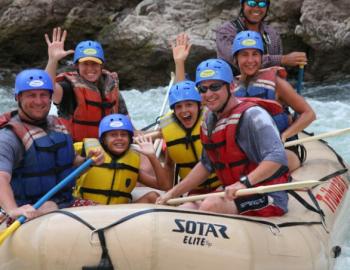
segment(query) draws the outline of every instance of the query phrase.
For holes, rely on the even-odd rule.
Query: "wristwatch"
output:
[[[248,188],[251,188],[252,186],[250,182],[248,177],[246,176],[241,176],[239,181]]]

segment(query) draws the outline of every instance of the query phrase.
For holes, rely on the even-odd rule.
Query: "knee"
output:
[[[155,203],[157,198],[160,196],[157,192],[153,191],[152,191],[148,193],[147,192],[145,199],[146,202],[149,203]]]
[[[202,202],[199,208],[199,210],[214,212],[217,212],[220,208],[220,207],[222,200],[220,197],[208,197]]]

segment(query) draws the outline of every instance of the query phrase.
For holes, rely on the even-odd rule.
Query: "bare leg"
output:
[[[237,214],[238,212],[236,205],[234,201],[230,201],[220,197],[207,197],[201,204],[199,210],[227,214]]]
[[[291,172],[300,167],[301,165],[300,161],[298,157],[293,151],[286,149],[286,153],[288,162],[288,167],[290,171]]]
[[[146,193],[145,195],[141,197],[133,203],[155,203],[156,199],[160,196],[157,192],[153,191]]]
[[[201,202],[189,202],[185,203],[179,206],[179,208],[186,209],[191,209],[195,210],[199,209],[200,205]]]

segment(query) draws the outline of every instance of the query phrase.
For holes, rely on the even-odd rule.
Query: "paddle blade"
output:
[[[239,196],[243,196],[255,194],[261,194],[279,191],[292,190],[308,188],[311,188],[322,183],[321,181],[313,180],[309,180],[307,181],[303,181],[288,183],[271,185],[267,186],[260,186],[255,188],[243,189],[237,191],[236,195]]]
[[[0,233],[0,246],[3,243],[5,239],[9,236],[16,230],[18,229],[21,224],[20,221],[17,220],[14,222],[7,228],[1,232]]]

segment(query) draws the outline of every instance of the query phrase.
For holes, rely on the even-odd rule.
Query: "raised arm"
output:
[[[190,51],[192,44],[190,44],[188,35],[184,33],[182,33],[177,36],[175,40],[171,45],[172,47],[173,57],[175,64],[175,68],[176,76],[175,81],[178,82],[185,80],[185,63]]]
[[[156,177],[153,176],[142,170],[142,162],[141,165],[139,179],[142,183],[150,187],[165,190],[169,190],[172,186],[172,180],[170,172],[165,168],[163,168],[161,164],[156,155],[153,145],[151,137],[148,137],[141,135],[134,138],[135,142],[139,145],[139,149],[135,150],[147,157],[151,164],[155,173]]]
[[[74,53],[74,50],[64,50],[64,45],[67,34],[67,30],[62,31],[60,27],[53,29],[52,35],[52,39],[51,41],[48,35],[49,34],[45,34],[45,38],[48,48],[48,60],[47,65],[45,70],[49,73],[52,79],[54,84],[54,88],[53,101],[56,104],[60,104],[63,94],[63,88],[55,81],[56,77],[56,73],[59,60],[63,59],[65,57],[70,54]]]

